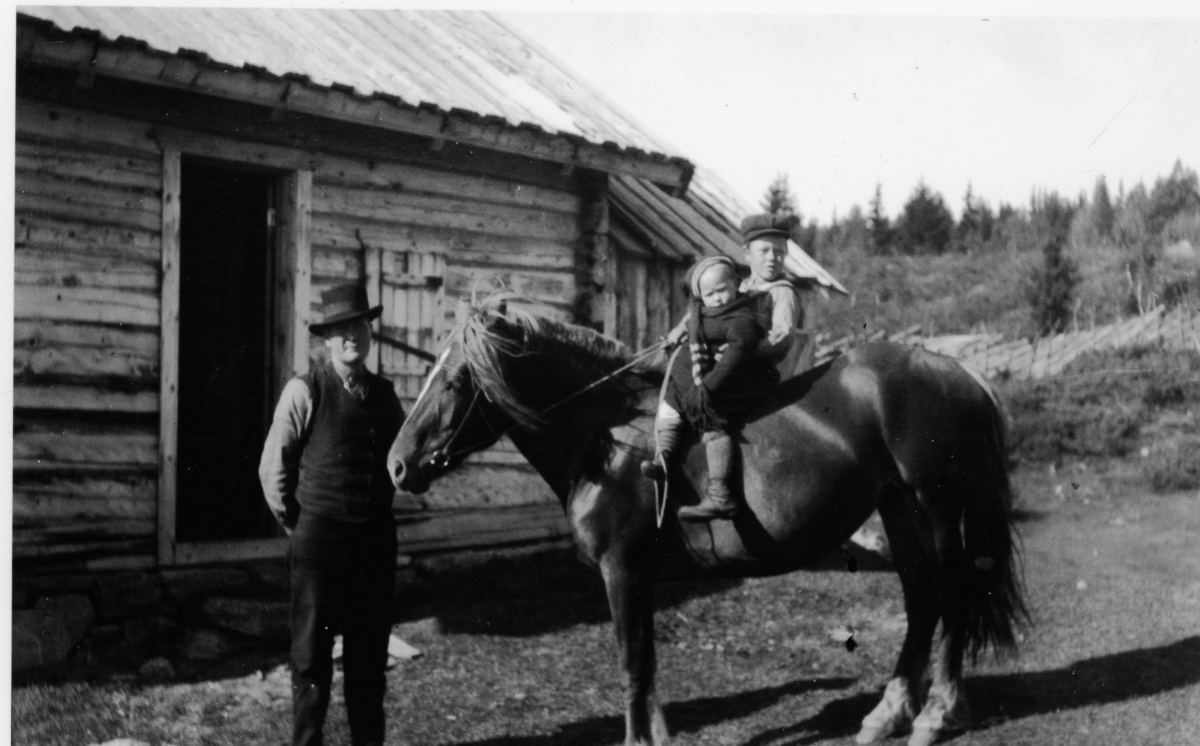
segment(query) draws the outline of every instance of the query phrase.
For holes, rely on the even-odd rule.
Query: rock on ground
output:
[[[219,660],[236,654],[242,649],[238,641],[228,634],[216,629],[204,627],[193,627],[185,630],[184,637],[179,649],[179,654],[188,660],[201,661]]]
[[[289,602],[250,598],[224,597],[210,597],[203,602],[201,610],[210,622],[216,625],[251,636],[277,641],[286,641],[290,639]]]
[[[168,659],[162,656],[158,656],[143,663],[138,672],[143,678],[151,680],[163,681],[173,679],[176,674],[174,667]]]
[[[40,599],[33,610],[17,610],[13,612],[12,664],[14,671],[62,662],[87,631],[96,616],[87,595],[70,595]]]

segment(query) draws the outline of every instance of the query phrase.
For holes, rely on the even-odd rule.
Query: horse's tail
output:
[[[1016,646],[1015,627],[1029,619],[1024,597],[1021,567],[1021,548],[1014,529],[1013,494],[1008,472],[1007,421],[998,396],[986,379],[967,368],[988,395],[991,441],[985,449],[975,485],[967,498],[963,521],[963,535],[966,553],[970,561],[969,604],[967,627],[966,651],[975,661],[984,649],[990,646],[997,653],[1014,650]]]

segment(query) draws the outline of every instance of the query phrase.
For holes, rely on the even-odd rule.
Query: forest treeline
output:
[[[1054,191],[1034,191],[1027,205],[997,204],[994,208],[968,186],[957,219],[942,195],[920,182],[894,217],[884,212],[879,185],[865,210],[857,205],[844,217],[822,224],[801,214],[783,174],[770,185],[761,203],[764,210],[793,217],[793,238],[852,291],[850,298],[808,303],[809,328],[836,336],[880,329],[895,331],[920,324],[925,334],[1001,332],[1010,338],[1046,335],[1111,322],[1159,304],[1195,303],[1200,287],[1200,187],[1196,171],[1177,161],[1167,175],[1155,179],[1153,185],[1118,186],[1114,193],[1101,175],[1090,192],[1067,198]]]

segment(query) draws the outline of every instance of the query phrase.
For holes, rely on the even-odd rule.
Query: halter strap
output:
[[[441,469],[445,468],[449,463],[452,457],[456,455],[450,453],[450,447],[458,436],[468,419],[470,414],[477,404],[480,395],[482,391],[478,386],[475,386],[475,391],[471,403],[468,408],[466,413],[445,444],[431,455],[429,463],[436,468]]]
[[[480,394],[484,393],[477,383],[472,382],[475,392],[467,411],[447,442],[430,456],[429,463],[440,470],[446,468],[452,460],[472,452],[476,446],[487,441],[478,441],[464,448],[452,451],[451,446],[477,404]],[[537,412],[535,416],[539,418],[547,413],[597,387],[630,369],[659,351],[666,343],[665,338],[638,353],[630,362]],[[498,439],[517,427],[517,423],[512,424],[497,433],[484,417],[485,423]]]

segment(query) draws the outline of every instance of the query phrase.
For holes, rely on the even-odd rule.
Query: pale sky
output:
[[[856,202],[865,210],[879,182],[886,212],[894,217],[920,180],[942,194],[954,214],[959,214],[968,184],[994,208],[1001,200],[1025,206],[1035,186],[1074,197],[1104,175],[1111,191],[1168,174],[1176,159],[1200,170],[1200,19],[1192,9],[1186,18],[1076,18],[919,15],[883,17],[877,14],[839,16],[774,13],[740,14],[502,12],[501,16],[534,39],[661,139],[673,144],[685,156],[718,172],[745,198],[757,204],[775,174],[786,173],[803,214],[827,224],[834,210],[843,217]]]
[[[834,211],[843,217],[855,203],[866,209],[878,182],[887,213],[896,216],[920,179],[941,194],[957,216],[968,184],[994,208],[1001,201],[1027,206],[1032,189],[1051,189],[1071,197],[1092,189],[1099,174],[1106,176],[1111,192],[1167,174],[1176,160],[1200,170],[1200,3],[1171,0],[1094,0],[1088,4],[1061,0],[892,0],[791,1],[769,0],[381,0],[185,0],[188,5],[303,7],[423,7],[494,11],[549,51],[660,139],[671,143],[681,154],[718,172],[752,208],[777,174],[786,173],[803,214],[827,224]],[[179,5],[180,0],[84,0],[83,4]]]

